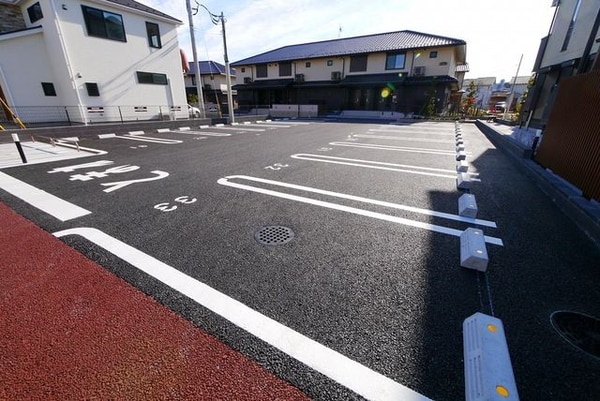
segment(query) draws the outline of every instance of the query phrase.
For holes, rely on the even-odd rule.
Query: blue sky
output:
[[[234,62],[256,54],[288,45],[331,39],[403,30],[410,30],[462,39],[467,42],[467,60],[470,66],[469,78],[492,77],[509,80],[515,74],[521,53],[524,59],[518,75],[530,75],[541,38],[548,34],[554,10],[551,6],[551,0],[332,0],[231,0],[227,1],[205,0],[202,3],[215,14],[225,13],[229,62]],[[211,59],[223,64],[223,46],[220,26],[214,26],[205,10],[201,9],[193,18],[197,52],[200,60]],[[188,19],[185,0],[137,0],[185,22],[178,30],[180,45],[192,61],[192,56]],[[196,6],[195,0],[191,0],[192,7]]]

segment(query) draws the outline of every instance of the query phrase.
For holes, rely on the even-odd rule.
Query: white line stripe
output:
[[[221,127],[217,125],[217,126],[214,127],[223,130],[232,130],[240,132],[243,131],[249,131],[262,132],[266,131],[266,129],[250,128],[246,128],[245,126],[233,127]]]
[[[368,134],[354,134],[353,137],[361,138],[382,139],[386,140],[405,141],[428,142],[435,143],[452,144],[456,141],[448,140],[435,139],[425,138],[405,137],[393,136],[376,135]]]
[[[400,400],[423,401],[430,399],[337,352],[295,331],[205,284],[105,233],[93,228],[76,228],[53,233],[58,237],[70,235],[79,235],[101,247],[205,307],[255,336],[326,376],[366,398],[376,400]]]
[[[446,219],[495,228],[497,228],[496,223],[492,221],[476,219],[461,216],[447,213],[440,212],[388,202],[375,200],[367,198],[350,195],[293,184],[248,176],[240,175],[226,177],[229,179],[239,179],[269,184],[289,188],[350,200],[407,211]]]
[[[432,168],[418,166],[398,164],[366,160],[346,158],[337,157],[331,156],[308,154],[296,154],[291,156],[293,158],[311,160],[315,160],[311,158],[327,159],[347,161],[356,162],[367,164],[380,165],[385,166],[402,167],[409,168],[419,170],[434,171],[450,173],[455,174],[453,177],[456,178],[456,172],[455,170]],[[474,176],[478,176],[480,173],[468,173],[469,175]]]
[[[176,144],[183,143],[182,141],[178,140],[174,140],[162,138],[158,138],[150,137],[145,136],[142,138],[135,136],[116,136],[115,138],[131,140],[135,141],[139,141],[152,143],[167,144]]]
[[[250,191],[272,196],[296,201],[355,214],[418,228],[453,236],[460,237],[463,231],[408,219],[365,210],[328,202],[313,199],[260,188],[247,185],[230,182],[229,178],[236,178],[236,176],[229,176],[216,181],[222,185]],[[494,237],[485,236],[486,242],[495,245],[503,246],[502,240]]]
[[[0,172],[0,188],[61,221],[65,221],[91,214],[91,212],[76,205],[66,201],[31,185],[10,176],[4,173]]]
[[[167,131],[170,133],[182,134],[186,135],[207,136],[230,136],[233,134],[227,133],[218,133],[214,132],[198,131]]]
[[[306,122],[302,122],[283,120],[285,121],[270,121],[269,124],[278,124],[295,125],[309,125],[312,123]]]
[[[341,161],[330,160],[326,160],[298,155],[292,155],[291,158],[321,162],[359,167],[399,172],[422,175],[430,176],[453,179],[456,179],[456,173],[450,175],[420,171],[402,169],[398,168],[386,167],[374,165],[370,165],[363,163],[357,163]],[[411,167],[410,165],[405,167]],[[354,160],[352,159],[346,159],[349,160]]]
[[[256,123],[258,124],[252,126],[255,126],[271,128],[291,128],[291,126],[289,125],[278,124],[268,123]]]
[[[456,152],[433,149],[418,148],[406,147],[402,147],[385,145],[373,144],[367,144],[347,142],[331,142],[330,145],[337,146],[341,146],[363,148],[382,150],[386,150],[408,152],[416,153],[435,154],[452,156],[456,156]]]
[[[369,129],[370,132],[382,132],[386,133],[409,134],[418,134],[427,135],[450,136],[454,136],[456,135],[452,132],[448,133],[434,132],[416,131],[413,129],[400,130],[390,129]],[[451,131],[453,130],[449,130],[447,131]]]

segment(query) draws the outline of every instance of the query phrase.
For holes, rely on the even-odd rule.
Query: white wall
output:
[[[577,0],[562,0],[553,30],[548,41],[541,68],[562,63],[563,62],[581,57],[587,43],[596,16],[600,7],[599,1],[592,1],[582,0],[575,26],[570,39],[568,47],[565,51],[561,51],[568,28],[574,12]],[[592,53],[597,52],[599,44],[595,42],[592,48]]]
[[[66,0],[39,0],[44,17],[32,25],[42,25],[44,33],[14,38],[4,36],[0,41],[0,65],[6,82],[3,87],[8,87],[16,106],[61,104],[67,106],[77,106],[80,102],[84,106],[129,106],[182,105],[187,104],[175,22],[148,14],[140,15],[127,8],[105,2]],[[81,4],[122,15],[126,34],[126,42],[88,36],[85,25]],[[166,74],[170,85],[139,84],[137,80],[136,71]],[[145,25],[146,21],[159,24],[162,48],[157,49],[149,47]],[[54,82],[57,94],[55,98],[45,97],[41,91],[41,81]],[[86,82],[98,83],[100,97],[88,96],[85,86]],[[22,3],[25,22],[31,26],[26,9],[38,0],[32,0]]]

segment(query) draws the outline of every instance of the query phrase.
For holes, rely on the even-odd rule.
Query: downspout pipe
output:
[[[87,127],[88,121],[87,117],[85,113],[83,104],[75,78],[75,74],[72,65],[67,49],[66,43],[61,29],[59,16],[57,10],[55,6],[55,0],[51,0],[50,2],[55,19],[55,22],[60,44],[66,62],[67,68],[76,96],[79,110],[84,123]]]

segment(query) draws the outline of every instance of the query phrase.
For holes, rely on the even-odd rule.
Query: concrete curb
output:
[[[531,150],[525,149],[514,141],[479,120],[474,123],[484,135],[497,147],[514,160],[524,173],[537,184],[537,185],[559,208],[565,214],[589,237],[596,247],[600,248],[600,207],[585,199],[557,177],[536,163],[531,158]]]

